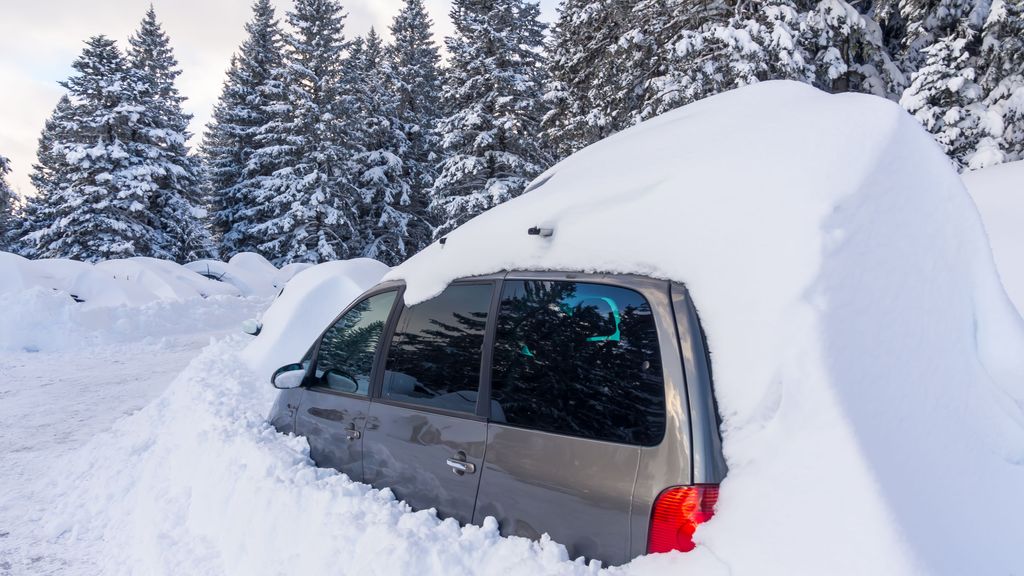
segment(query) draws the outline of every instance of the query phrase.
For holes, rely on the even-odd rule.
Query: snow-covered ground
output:
[[[801,85],[771,82],[718,96],[673,112],[586,149],[541,176],[537,190],[483,214],[389,274],[407,280],[409,301],[430,297],[453,278],[511,268],[560,268],[640,273],[686,281],[696,302],[711,350],[730,473],[722,486],[715,517],[697,531],[695,552],[648,555],[609,574],[1024,574],[1020,522],[1024,509],[1024,323],[1001,286],[980,220],[956,174],[919,125],[892,104],[866,95],[828,96]],[[275,395],[254,352],[266,343],[308,338],[308,327],[288,324],[303,302],[281,301],[283,313],[266,313],[268,339],[228,336],[203,349],[161,393],[159,389],[205,338],[230,330],[230,321],[250,316],[257,300],[221,296],[193,299],[193,332],[171,323],[171,337],[94,342],[83,348],[7,347],[22,399],[1,405],[2,434],[26,451],[0,453],[2,468],[22,467],[0,498],[0,574],[595,574],[602,567],[570,558],[557,542],[500,537],[494,523],[463,527],[395,501],[388,490],[374,490],[311,464],[305,439],[279,435],[265,421]],[[103,385],[124,392],[110,402],[125,418],[95,408],[77,412],[93,419],[82,433],[68,415],[79,409],[76,396]],[[22,389],[50,384],[51,364],[68,365],[56,400]],[[111,327],[159,326],[160,308],[139,307],[141,321]],[[322,302],[317,282],[309,282],[298,301]],[[71,316],[48,319],[51,333],[78,321]],[[318,314],[331,317],[343,303],[331,300]],[[527,235],[531,226],[551,227],[551,237]],[[345,290],[354,293],[377,272],[369,272]],[[42,442],[23,426],[44,427]],[[113,364],[122,349],[127,366]],[[70,439],[58,449],[53,438]]]

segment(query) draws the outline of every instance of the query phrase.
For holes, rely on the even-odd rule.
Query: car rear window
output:
[[[388,354],[382,396],[387,399],[470,413],[475,412],[484,335],[494,284],[454,284],[431,300],[403,309]]]
[[[656,326],[648,301],[638,292],[620,287],[598,284],[555,281],[506,281],[503,287],[497,325],[491,388],[491,420],[498,423],[585,438],[636,445],[655,445],[663,438],[665,424],[664,382]]]

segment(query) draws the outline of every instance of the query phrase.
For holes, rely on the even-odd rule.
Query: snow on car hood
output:
[[[867,95],[829,95],[798,83],[768,82],[716,96],[671,112],[586,148],[539,176],[531,192],[477,217],[389,273],[384,279],[405,279],[409,303],[428,299],[456,278],[513,269],[638,273],[687,283],[706,330],[723,421],[724,449],[730,472],[721,489],[716,518],[697,532],[700,549],[684,556],[645,559],[636,563],[684,569],[712,558],[734,574],[1015,573],[1024,570],[1020,525],[1024,504],[1024,325],[1000,285],[978,213],[946,158],[913,119],[891,102]],[[526,233],[532,227],[552,229],[551,237]]]

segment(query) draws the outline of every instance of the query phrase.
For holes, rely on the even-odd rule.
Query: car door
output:
[[[489,420],[487,446],[474,522],[494,515],[503,534],[537,538],[545,533],[567,546],[569,553],[620,565],[631,558],[630,521],[632,495],[642,447],[661,443],[665,428],[665,395],[657,331],[649,302],[640,292],[600,282],[517,280],[510,277],[505,279],[497,312],[491,376],[488,393]],[[659,297],[667,298],[663,287]]]
[[[435,508],[441,517],[451,517],[465,524],[472,520],[487,432],[486,420],[478,414],[477,398],[480,383],[483,345],[495,289],[493,282],[454,283],[437,297],[402,310],[386,353],[385,368],[379,394],[372,403],[364,437],[364,480],[377,487],[390,487],[397,497],[418,509]]]
[[[335,468],[357,481],[362,481],[362,437],[369,410],[369,395],[380,341],[398,294],[397,289],[390,289],[369,295],[354,305],[323,333],[315,355],[311,381],[303,392],[295,418],[295,431],[308,439],[311,457],[318,466]]]

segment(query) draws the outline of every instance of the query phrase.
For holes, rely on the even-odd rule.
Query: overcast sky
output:
[[[151,0],[0,0],[0,154],[10,158],[13,166],[9,181],[20,194],[34,194],[28,175],[35,157],[36,141],[44,122],[64,90],[57,83],[67,78],[86,38],[100,33],[116,39],[123,48],[144,14]],[[157,15],[169,35],[182,71],[177,85],[186,98],[185,110],[193,115],[192,133],[201,133],[221,88],[221,83],[231,55],[244,39],[244,24],[250,17],[250,0],[153,0]],[[402,4],[402,0],[341,0],[347,14],[346,37],[365,33],[372,25],[387,37],[390,20]],[[452,30],[448,15],[451,0],[426,0],[439,40]],[[544,19],[549,22],[554,19],[557,0],[540,0]],[[280,19],[290,6],[290,0],[274,0]]]

